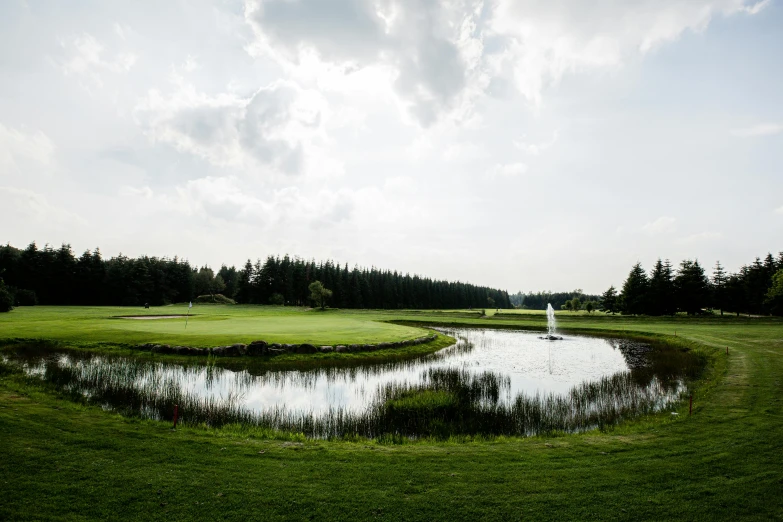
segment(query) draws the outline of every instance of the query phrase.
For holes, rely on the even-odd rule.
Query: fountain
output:
[[[563,338],[556,335],[556,323],[554,310],[551,304],[552,303],[548,303],[547,309],[546,314],[547,312],[548,331],[546,336],[540,337],[540,339],[551,340],[562,340]]]

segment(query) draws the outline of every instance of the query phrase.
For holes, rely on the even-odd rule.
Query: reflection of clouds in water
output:
[[[506,374],[511,380],[511,391],[514,396],[520,393],[531,395],[537,392],[544,394],[552,393],[566,393],[575,385],[585,381],[592,381],[628,369],[623,356],[607,341],[599,338],[570,336],[563,340],[554,342],[539,339],[536,333],[502,330],[482,330],[448,329],[445,333],[463,338],[475,347],[470,353],[462,353],[447,359],[441,367],[467,367],[472,364],[484,371]]]
[[[509,403],[519,394],[532,395],[564,394],[580,383],[598,380],[629,368],[624,353],[617,345],[600,338],[568,336],[565,340],[554,342],[542,340],[534,333],[504,330],[444,329],[445,333],[459,339],[458,343],[435,353],[410,360],[379,363],[366,363],[356,366],[321,366],[308,369],[268,369],[255,366],[238,371],[212,366],[171,364],[158,362],[140,362],[135,359],[82,355],[63,355],[58,358],[58,365],[84,365],[88,372],[100,367],[115,379],[132,380],[131,386],[141,389],[150,385],[157,387],[173,384],[185,392],[222,401],[230,397],[236,398],[241,406],[255,412],[279,408],[292,412],[312,412],[318,414],[337,408],[358,412],[363,411],[376,395],[378,389],[389,384],[414,386],[425,382],[428,369],[460,369],[475,375],[487,372],[499,375],[509,384],[501,391],[501,399]]]

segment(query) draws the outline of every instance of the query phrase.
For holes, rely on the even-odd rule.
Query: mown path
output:
[[[293,520],[507,520],[530,519],[766,520],[783,518],[783,326],[778,322],[628,320],[600,321],[581,319],[560,322],[564,326],[659,333],[671,333],[713,348],[716,358],[714,370],[696,393],[694,415],[688,418],[685,404],[678,417],[642,419],[609,432],[547,438],[505,439],[487,442],[386,445],[373,442],[340,442],[280,440],[249,435],[238,430],[172,429],[167,424],[134,420],[68,402],[26,385],[10,374],[0,377],[0,486],[0,520],[46,519]]]

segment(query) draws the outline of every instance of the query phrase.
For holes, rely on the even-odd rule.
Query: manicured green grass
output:
[[[322,345],[372,343],[403,340],[422,336],[421,330],[331,311],[321,311],[290,307],[218,305],[194,305],[189,320],[184,317],[150,320],[124,319],[119,316],[145,316],[187,314],[187,305],[173,305],[148,309],[120,307],[20,307],[7,314],[0,314],[0,339],[17,338],[46,339],[78,343],[105,342],[120,344],[152,343],[206,347],[237,343],[246,343],[259,339],[272,343],[306,343]]]
[[[562,315],[557,321],[567,331],[651,334],[677,340],[709,352],[712,366],[695,392],[693,417],[683,404],[679,416],[655,415],[607,431],[548,438],[478,440],[443,443],[428,441],[398,445],[382,441],[329,442],[304,440],[298,437],[228,428],[217,430],[186,428],[171,431],[169,423],[135,420],[65,401],[14,374],[0,375],[0,486],[0,519],[72,519],[251,520],[255,519],[398,520],[637,519],[766,520],[783,518],[783,323],[777,320],[595,317]],[[443,318],[443,314],[344,311],[333,315],[361,321],[449,322],[542,329],[546,318],[533,314],[506,319]]]

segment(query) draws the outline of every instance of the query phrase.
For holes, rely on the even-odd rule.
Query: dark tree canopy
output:
[[[8,312],[14,308],[14,297],[12,293],[7,289],[2,279],[0,279],[0,312]]]
[[[237,302],[267,304],[274,294],[281,294],[286,305],[307,305],[311,303],[309,285],[315,281],[320,281],[324,287],[334,292],[328,305],[339,308],[415,309],[465,308],[470,307],[482,308],[486,306],[490,297],[498,308],[512,308],[506,291],[459,282],[440,281],[393,271],[342,266],[331,261],[317,263],[287,256],[281,258],[270,256],[262,263],[260,259],[254,263],[250,259],[238,273],[236,298]]]
[[[703,269],[697,261],[684,260],[681,264],[674,281],[677,302],[679,310],[686,312],[690,315],[694,315],[700,313],[702,309],[708,306],[710,299],[710,283]]]
[[[41,250],[32,242],[24,251],[8,245],[0,247],[0,270],[11,294],[21,304],[62,305],[160,305],[168,303],[189,301],[200,295],[213,295],[220,292],[240,303],[306,305],[310,303],[309,284],[317,280],[334,293],[329,306],[344,308],[422,308],[427,309],[485,307],[490,299],[500,308],[511,308],[508,292],[502,290],[459,282],[438,280],[386,270],[341,266],[331,261],[317,263],[287,256],[247,262],[241,269],[223,265],[216,274],[208,267],[194,268],[186,260],[150,257],[129,258],[121,255],[104,261],[99,250],[87,251],[77,258],[66,243],[56,250],[47,245]]]
[[[600,301],[602,309],[603,310],[608,313],[612,313],[613,314],[619,311],[618,302],[618,297],[617,292],[614,286],[610,286],[608,290],[602,294]]]
[[[783,268],[781,268],[773,275],[772,284],[766,295],[765,304],[769,306],[772,314],[783,316]]]
[[[571,301],[576,297],[581,303],[594,302],[600,302],[600,296],[586,294],[580,289],[569,292],[534,292],[526,293],[519,292],[510,296],[510,300],[512,305],[518,308],[536,310],[546,310],[548,304],[552,304],[553,308],[562,310],[567,301]]]
[[[640,263],[637,263],[631,270],[626,280],[623,285],[620,297],[622,305],[622,312],[628,314],[642,314],[646,312],[648,300],[649,282],[646,274]]]
[[[728,294],[727,290],[728,278],[719,260],[714,267],[711,281],[712,289],[712,307],[719,310],[722,316],[728,302]]]
[[[783,315],[783,309],[774,298],[770,298],[769,293],[774,286],[777,272],[783,269],[783,251],[775,259],[770,253],[763,259],[757,258],[749,265],[744,266],[735,274],[728,274],[720,263],[716,263],[712,278],[708,277],[698,260],[683,260],[675,274],[669,262],[658,260],[648,279],[638,263],[634,266],[624,284],[618,307],[622,312],[628,314],[668,315],[683,311],[691,316],[712,309],[739,314],[744,313],[764,315]],[[609,311],[606,302],[612,303],[611,295],[603,294],[604,310]]]
[[[674,300],[675,289],[671,265],[667,259],[665,263],[658,259],[649,277],[649,291],[647,299],[647,314],[657,316],[674,314],[676,311],[675,298]]]

